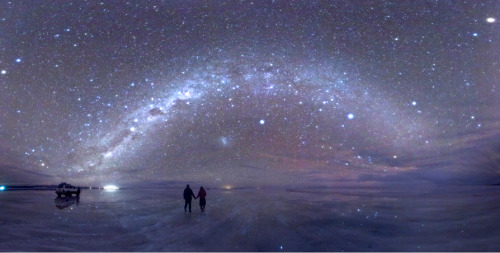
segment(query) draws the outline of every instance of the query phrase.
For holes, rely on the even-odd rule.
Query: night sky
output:
[[[0,2],[0,184],[56,184],[63,181],[79,185],[143,185],[148,183],[197,182],[217,187],[328,185],[367,185],[424,183],[443,184],[498,184],[500,178],[500,1],[485,1],[298,1],[280,0],[270,1],[20,1]]]

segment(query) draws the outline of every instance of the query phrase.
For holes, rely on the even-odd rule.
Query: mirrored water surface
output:
[[[337,188],[256,189],[208,190],[206,212],[200,212],[197,200],[193,202],[193,213],[183,211],[182,190],[162,189],[149,190],[123,189],[112,192],[97,190],[84,190],[80,197],[58,198],[53,191],[8,191],[0,192],[2,207],[0,214],[0,251],[7,251],[473,251],[499,251],[500,231],[500,187],[434,187],[422,189],[378,188],[347,189]]]

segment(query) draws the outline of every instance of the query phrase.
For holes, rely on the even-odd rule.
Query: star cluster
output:
[[[84,183],[197,180],[217,185],[281,183],[290,185],[310,182],[344,180],[467,180],[471,174],[480,182],[498,173],[498,167],[480,168],[491,159],[462,159],[482,147],[477,156],[490,157],[498,144],[493,137],[498,136],[499,27],[497,21],[500,5],[495,1],[442,1],[430,2],[406,1],[152,1],[56,1],[34,5],[26,1],[2,2],[0,10],[0,93],[0,166],[6,169],[0,179],[6,182],[69,180]]]

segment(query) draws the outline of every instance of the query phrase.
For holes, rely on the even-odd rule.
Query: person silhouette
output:
[[[206,204],[206,192],[203,187],[204,186],[201,186],[199,191],[196,197],[195,198],[195,199],[199,197],[200,199],[199,203],[200,205],[201,212],[205,212],[204,211]]]
[[[196,198],[195,197],[194,194],[192,190],[189,185],[188,183],[184,191],[183,196],[185,200],[185,203],[184,210],[187,211],[187,207],[189,206],[189,212],[191,212],[191,205],[192,197]]]

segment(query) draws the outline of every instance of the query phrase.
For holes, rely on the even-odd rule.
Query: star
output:
[[[368,0],[356,4],[355,11],[341,2],[322,4],[312,1],[266,1],[219,3],[226,11],[201,7],[185,2],[178,10],[161,1],[153,6],[130,3],[126,8],[114,3],[56,5],[48,3],[34,15],[29,7],[12,1],[6,8],[19,14],[0,17],[0,26],[5,26],[3,57],[0,61],[0,130],[0,150],[12,150],[13,154],[0,155],[0,164],[11,165],[16,155],[52,179],[73,177],[89,184],[111,180],[134,183],[140,180],[189,180],[193,170],[202,167],[212,174],[198,175],[200,181],[229,184],[253,185],[288,172],[290,176],[283,184],[296,185],[298,181],[310,183],[319,177],[335,180],[344,177],[354,182],[364,176],[380,179],[382,171],[389,178],[433,178],[428,173],[444,175],[451,170],[444,168],[421,169],[429,164],[460,166],[467,163],[452,160],[444,153],[462,157],[463,151],[491,145],[497,134],[498,106],[497,40],[495,6],[487,1],[482,4],[462,3],[475,17],[458,12],[452,3],[421,5],[404,4],[397,1],[383,8],[375,8]],[[395,166],[414,169],[411,175],[397,175]],[[398,15],[395,11],[416,13],[419,22],[413,22],[409,15]],[[294,10],[307,10],[307,15],[297,15]],[[464,172],[473,175],[481,179],[484,174]],[[36,153],[23,154],[37,146]],[[440,13],[439,19],[433,18],[430,13]],[[447,33],[442,32],[443,27],[450,27]],[[49,166],[39,166],[41,160]]]

